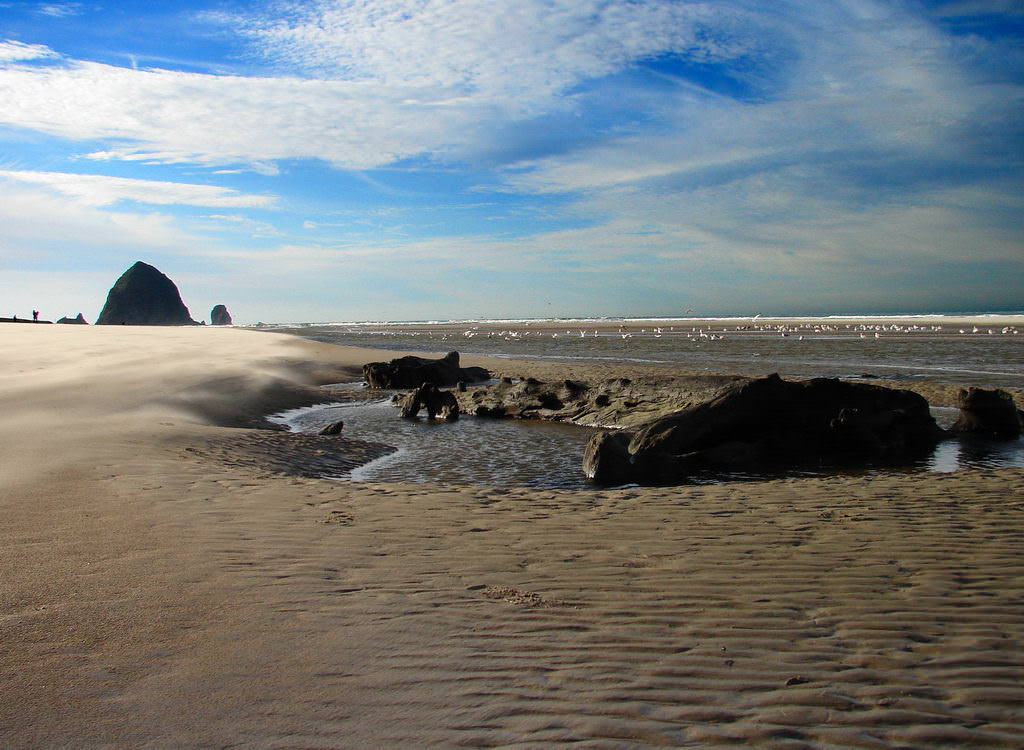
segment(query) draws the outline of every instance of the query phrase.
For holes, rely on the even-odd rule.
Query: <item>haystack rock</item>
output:
[[[110,290],[105,304],[95,324],[100,325],[141,325],[164,326],[196,325],[183,301],[175,284],[165,275],[154,267],[140,261],[132,266],[121,276]]]
[[[66,324],[89,325],[81,312],[75,318],[63,317],[56,321],[59,324]]]
[[[212,325],[232,325],[232,318],[226,306],[222,304],[217,304],[211,311],[210,317]]]

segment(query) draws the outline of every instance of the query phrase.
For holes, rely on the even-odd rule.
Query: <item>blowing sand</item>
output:
[[[1024,745],[1024,521],[1024,471],[786,480],[712,486],[571,492],[336,482],[287,474],[287,436],[251,429],[267,411],[323,399],[308,385],[340,378],[381,354],[238,330],[4,326],[0,333],[0,428],[3,448],[0,505],[0,748],[223,748],[543,747],[572,743],[589,748],[679,747],[862,748],[1019,747]],[[340,439],[329,460],[356,462],[378,449]],[[530,373],[531,364],[502,361],[500,367]]]

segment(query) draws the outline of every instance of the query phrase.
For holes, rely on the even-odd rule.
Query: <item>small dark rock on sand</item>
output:
[[[338,421],[332,422],[326,425],[317,433],[322,436],[335,436],[341,434],[345,423],[339,419]]]

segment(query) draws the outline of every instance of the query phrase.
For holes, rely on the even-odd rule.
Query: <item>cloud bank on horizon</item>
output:
[[[332,0],[249,2],[199,0],[162,4],[128,0],[120,3],[0,2],[0,273],[10,314],[35,307],[50,315],[97,311],[111,282],[137,258],[155,264],[177,281],[195,316],[224,301],[241,321],[578,315],[701,314],[995,310],[1024,308],[1024,47],[1024,10],[1009,0],[783,0],[770,4],[737,0]]]

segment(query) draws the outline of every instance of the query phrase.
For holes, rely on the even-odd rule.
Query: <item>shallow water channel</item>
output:
[[[344,420],[344,437],[384,443],[398,448],[397,452],[354,470],[350,478],[360,481],[406,481],[445,484],[468,484],[503,485],[546,488],[580,489],[594,486],[581,473],[584,446],[595,429],[551,422],[484,419],[466,415],[455,422],[401,419],[397,408],[390,404],[391,393],[387,391],[387,399],[377,401],[317,406],[286,412],[270,420],[289,426],[293,431],[315,433],[327,422]]]
[[[297,432],[316,434],[326,423],[344,420],[343,436],[396,446],[399,451],[354,470],[349,478],[359,481],[394,481],[568,489],[590,489],[598,487],[583,476],[581,469],[584,446],[596,429],[560,423],[506,419],[500,420],[464,416],[455,422],[401,419],[397,408],[390,404],[391,392],[382,392],[383,400],[328,404],[287,411],[270,419]],[[946,472],[964,469],[991,469],[1024,466],[1024,439],[1005,441],[966,438],[943,441],[931,455],[911,466],[897,468],[872,468],[867,472],[918,471]],[[947,427],[956,419],[957,409],[933,406],[933,414],[940,425]],[[700,483],[754,479],[758,476],[734,474],[704,476],[693,480]],[[802,469],[790,475],[821,476],[827,472]],[[341,389],[359,389],[361,384],[338,384]]]

